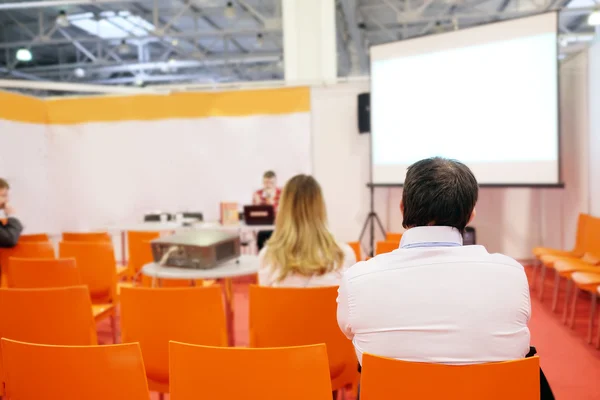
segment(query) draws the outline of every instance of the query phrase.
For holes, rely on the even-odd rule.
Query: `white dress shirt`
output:
[[[359,359],[366,353],[407,361],[449,364],[471,364],[510,360],[524,357],[529,352],[530,334],[527,326],[531,312],[528,282],[522,266],[512,258],[499,254],[489,254],[482,245],[462,246],[462,237],[459,231],[451,227],[429,226],[409,229],[403,234],[399,249],[356,264],[345,273],[339,289],[338,302],[338,322],[342,330],[353,342]]]
[[[348,244],[344,243],[338,243],[344,254],[344,259],[342,265],[336,270],[326,274],[321,275],[305,276],[294,274],[290,274],[281,281],[277,281],[278,273],[273,270],[272,265],[266,263],[264,258],[267,247],[266,245],[259,253],[260,267],[258,274],[258,282],[261,286],[284,287],[311,287],[334,286],[339,286],[343,274],[348,268],[356,263],[356,257],[354,252]]]

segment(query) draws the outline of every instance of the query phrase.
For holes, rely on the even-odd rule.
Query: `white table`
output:
[[[169,221],[165,222],[148,222],[133,224],[126,224],[108,227],[106,230],[112,233],[120,234],[121,240],[121,261],[122,265],[127,265],[127,244],[126,231],[160,231],[164,232],[169,231],[183,232],[188,231],[215,230],[219,230],[233,232],[237,232],[241,235],[246,232],[252,232],[255,236],[258,231],[263,231],[274,230],[274,225],[247,225],[243,222],[236,224],[222,224],[218,222],[198,222],[183,226],[185,221]]]
[[[222,280],[224,284],[222,286],[224,292],[225,304],[225,312],[227,327],[229,345],[234,346],[233,299],[232,283],[231,278],[252,275],[257,273],[260,266],[259,258],[255,255],[241,255],[238,259],[227,262],[217,267],[210,269],[193,269],[161,266],[156,263],[150,263],[145,265],[141,270],[141,274],[152,278],[152,286],[160,286],[160,280],[165,279],[189,280],[192,287],[197,279],[209,279]]]

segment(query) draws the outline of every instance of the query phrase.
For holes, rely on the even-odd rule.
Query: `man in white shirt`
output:
[[[341,329],[353,342],[359,361],[365,353],[408,361],[449,364],[472,364],[511,360],[525,357],[530,351],[530,334],[527,326],[531,312],[528,282],[523,267],[512,258],[499,254],[489,254],[483,246],[462,246],[462,233],[475,215],[475,206],[478,195],[478,184],[470,169],[460,162],[439,158],[432,158],[417,162],[408,168],[400,207],[403,214],[403,225],[407,230],[403,235],[399,249],[356,264],[345,272],[339,289],[338,304],[338,322]]]

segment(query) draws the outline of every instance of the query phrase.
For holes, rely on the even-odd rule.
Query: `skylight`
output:
[[[68,17],[71,24],[91,34],[104,39],[121,39],[130,36],[145,36],[155,29],[154,25],[139,16],[133,15],[129,11],[124,11],[116,13],[112,11],[101,12],[98,19],[91,13],[76,14]]]

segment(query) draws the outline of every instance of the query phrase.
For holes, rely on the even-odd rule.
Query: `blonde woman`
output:
[[[266,286],[297,287],[336,286],[340,283],[343,271],[356,263],[355,255],[349,244],[337,243],[327,228],[326,208],[320,186],[313,177],[306,175],[297,175],[287,182],[283,190],[276,219],[275,231],[259,255],[261,266],[259,273],[259,285]]]

